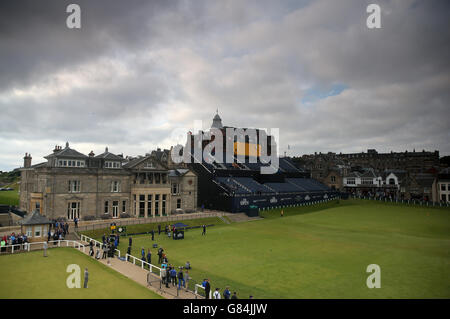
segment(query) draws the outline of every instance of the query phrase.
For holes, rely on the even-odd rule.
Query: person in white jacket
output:
[[[219,288],[216,288],[215,292],[213,294],[213,299],[221,299],[221,294],[220,296]]]

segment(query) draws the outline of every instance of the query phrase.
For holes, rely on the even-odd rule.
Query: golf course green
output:
[[[152,299],[163,298],[148,289],[104,265],[92,258],[73,248],[54,248],[48,250],[48,257],[43,257],[43,251],[34,251],[27,253],[21,253],[0,256],[0,268],[2,272],[0,279],[0,299],[7,299],[115,299]],[[78,264],[81,269],[81,288],[68,288],[66,282],[70,274],[67,270],[69,264]],[[89,274],[88,289],[83,289],[84,270],[87,266]]]
[[[311,206],[284,208],[284,217],[280,216],[280,209],[260,212],[264,218],[245,222],[228,223],[218,218],[202,221],[190,220],[184,222],[189,225],[200,225],[206,221],[215,225],[208,228],[204,236],[200,227],[186,231],[184,240],[173,240],[162,234],[156,234],[153,242],[150,235],[133,235],[132,255],[141,258],[141,248],[152,250],[152,264],[158,265],[157,248],[151,248],[154,242],[164,248],[170,263],[177,267],[184,265],[188,260],[191,264],[189,289],[206,278],[210,279],[212,289],[220,288],[221,292],[227,286],[241,298],[247,298],[251,295],[257,298],[450,298],[450,209],[417,207],[360,200],[343,200]],[[42,251],[0,256],[0,288],[0,298],[159,298],[154,293],[72,248],[57,248],[49,250],[49,258],[42,257]],[[66,285],[67,274],[66,269],[69,264],[79,264],[82,270],[89,268],[89,289],[69,289]],[[367,278],[373,274],[367,271],[367,267],[373,264],[380,266],[380,288],[367,288]],[[128,246],[128,237],[121,237],[119,248],[124,255]],[[140,231],[157,230],[157,224],[138,225]],[[96,231],[92,234],[84,232],[100,240],[104,231]],[[128,231],[134,228],[128,225]]]
[[[207,228],[206,236],[202,236],[200,228],[187,230],[184,240],[172,240],[162,234],[155,237],[155,242],[164,248],[170,263],[176,266],[184,265],[189,260],[193,268],[189,273],[193,279],[190,284],[199,283],[205,278],[210,278],[212,290],[218,287],[222,290],[227,286],[241,298],[248,298],[250,294],[257,298],[450,298],[450,209],[415,207],[372,202],[361,200],[342,201],[305,207],[284,208],[284,217],[280,217],[280,209],[262,212],[264,219],[240,223],[222,224]],[[132,254],[140,258],[142,246],[146,251],[152,246],[151,236],[147,235],[133,236]],[[373,263],[380,267],[381,288],[368,288],[366,281],[370,274],[366,268]],[[125,254],[129,239],[121,237],[119,248]],[[152,249],[152,264],[158,264],[157,249]]]

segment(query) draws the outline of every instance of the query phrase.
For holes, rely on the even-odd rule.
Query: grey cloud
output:
[[[319,1],[282,1],[110,1],[106,2],[78,1],[82,9],[82,30],[76,31],[65,28],[67,1],[2,2],[0,12],[0,108],[4,124],[0,130],[2,138],[9,139],[7,156],[0,155],[0,167],[12,167],[13,153],[20,158],[25,151],[40,152],[26,141],[32,141],[46,152],[58,141],[68,140],[87,148],[107,144],[118,152],[143,153],[153,146],[169,147],[171,129],[182,126],[191,127],[193,120],[202,119],[208,127],[217,107],[225,125],[251,127],[280,127],[280,152],[290,145],[295,155],[317,151],[361,151],[372,147],[380,150],[439,149],[443,155],[450,152],[450,124],[448,118],[450,71],[448,56],[450,40],[449,3],[441,1],[379,1],[382,11],[382,30],[368,30],[365,25],[367,1]],[[349,86],[341,93],[304,106],[300,101],[309,87],[329,87],[337,82]],[[34,87],[51,90],[63,85],[59,94],[16,95],[13,90],[28,92]],[[67,79],[57,78],[62,74],[75,74]],[[110,73],[105,61],[112,61]],[[74,83],[82,78],[84,83]]]

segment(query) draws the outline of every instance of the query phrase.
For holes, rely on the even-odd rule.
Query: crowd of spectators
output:
[[[8,246],[15,245],[14,249],[17,250],[23,249],[27,249],[28,242],[28,238],[25,234],[19,233],[20,234],[15,234],[15,232],[14,232],[9,235],[5,235],[2,237],[0,242],[1,252],[6,252],[6,246]]]

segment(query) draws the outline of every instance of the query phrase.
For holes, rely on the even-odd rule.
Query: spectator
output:
[[[84,288],[88,288],[88,276],[89,278],[88,268],[85,268],[84,277]]]
[[[183,283],[183,287],[186,288],[186,287],[183,271],[181,266],[180,269],[178,273],[178,289],[181,289],[181,283]]]
[[[130,255],[131,255],[131,246],[128,246],[127,250],[127,254]]]
[[[166,288],[169,288],[170,278],[170,274],[169,269],[167,269],[165,278]]]
[[[213,299],[221,299],[221,294],[220,296],[219,288],[216,288],[215,292],[213,294]]]
[[[103,251],[102,255],[102,259],[106,259],[107,257],[107,252],[106,243],[103,243],[102,246],[102,253]]]
[[[173,266],[170,271],[170,275],[172,286],[176,286],[177,282],[177,273]]]
[[[143,246],[141,249],[141,255],[142,259],[146,260],[145,259],[145,250]]]
[[[166,273],[167,271],[166,266],[164,263],[161,267],[161,274],[162,284],[166,284]],[[167,285],[166,286],[167,288]]]
[[[188,291],[190,276],[188,272],[188,270],[186,270],[184,275],[184,279],[186,287],[186,291]]]
[[[6,245],[6,240],[5,242],[4,238],[2,238],[1,242],[0,246],[1,244],[1,252],[3,252],[7,249],[5,247]]]
[[[187,270],[191,269],[191,266],[189,261],[187,261],[185,265],[185,269],[189,269]]]
[[[148,249],[147,257],[147,261],[150,265],[151,263],[151,251],[152,250]]]
[[[231,295],[231,293],[228,286],[227,286],[223,293],[224,299],[230,299]]]
[[[94,255],[94,252],[93,248],[94,242],[91,240],[89,244],[90,246],[90,248],[89,255],[92,256]]]
[[[238,299],[236,292],[233,292],[233,296],[232,294],[231,299]]]
[[[42,256],[47,257],[47,250],[48,246],[47,242],[44,242],[43,246],[44,254],[44,255]]]
[[[205,289],[205,299],[209,299],[210,295],[209,297],[211,288],[210,286],[209,279],[206,279],[205,286],[204,285]]]

